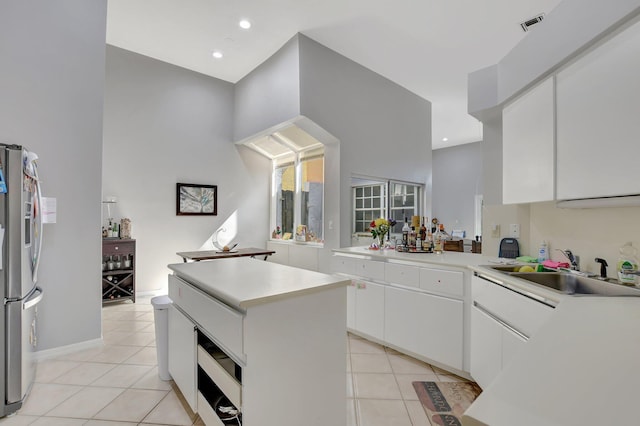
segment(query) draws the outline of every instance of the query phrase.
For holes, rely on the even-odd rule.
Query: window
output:
[[[315,155],[304,158],[301,162],[301,219],[300,223],[307,226],[307,231],[311,234],[312,239],[320,242],[323,238],[323,205],[324,183],[324,157]]]
[[[310,242],[322,242],[324,237],[323,232],[324,186],[324,152],[322,148],[301,152],[278,159],[273,160],[274,167],[273,172],[272,225],[275,229],[280,228],[280,234],[275,234],[275,238],[284,238],[287,233],[287,238]]]
[[[275,211],[276,209],[275,218],[276,226],[280,227],[282,234],[287,233],[293,233],[294,225],[294,206],[295,184],[295,169],[293,161],[275,167],[273,176],[276,196]]]
[[[353,203],[353,233],[369,232],[371,221],[379,217],[392,218],[398,223],[390,232],[400,233],[405,219],[421,213],[421,199],[422,189],[421,185],[391,181],[381,182],[371,182],[361,183],[362,179],[353,179],[356,184],[352,183]]]
[[[353,188],[354,202],[354,232],[368,232],[371,221],[380,217],[386,217],[386,185],[382,184],[364,185]]]

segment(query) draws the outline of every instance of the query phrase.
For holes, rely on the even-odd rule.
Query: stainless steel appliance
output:
[[[0,417],[13,413],[20,408],[33,383],[35,375],[35,364],[33,356],[37,341],[36,330],[37,304],[42,300],[43,292],[37,284],[42,238],[42,199],[36,163],[37,155],[20,146],[0,144],[0,296],[3,303],[3,311],[0,317],[0,398]]]

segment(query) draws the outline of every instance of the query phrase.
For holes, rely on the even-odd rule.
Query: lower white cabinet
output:
[[[471,349],[470,366],[471,374],[476,382],[484,389],[498,374],[502,368],[502,339],[503,327],[496,321],[474,306],[471,311]]]
[[[379,340],[384,340],[385,286],[383,285],[359,280],[355,280],[355,329],[360,332]]]
[[[463,370],[463,302],[461,301],[420,292],[388,286],[385,288],[384,331],[384,340],[391,344],[460,370]]]
[[[357,280],[351,280],[347,287],[347,329],[355,329],[356,325],[356,311],[355,307],[356,301],[356,296]]]
[[[194,325],[189,318],[179,311],[174,305],[170,305],[168,315],[168,366],[169,372],[174,381],[180,389],[185,399],[193,411],[197,412],[197,384],[196,380],[197,362],[196,347],[197,337]]]

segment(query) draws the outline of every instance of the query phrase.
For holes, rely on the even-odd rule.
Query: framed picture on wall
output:
[[[187,184],[189,183],[177,183],[176,192],[176,215],[217,215],[217,185]]]

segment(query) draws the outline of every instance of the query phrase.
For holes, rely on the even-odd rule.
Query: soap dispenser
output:
[[[620,283],[628,285],[635,285],[636,281],[636,273],[638,269],[637,249],[633,247],[631,242],[628,242],[620,248],[620,256],[618,260],[617,266],[618,278]]]

